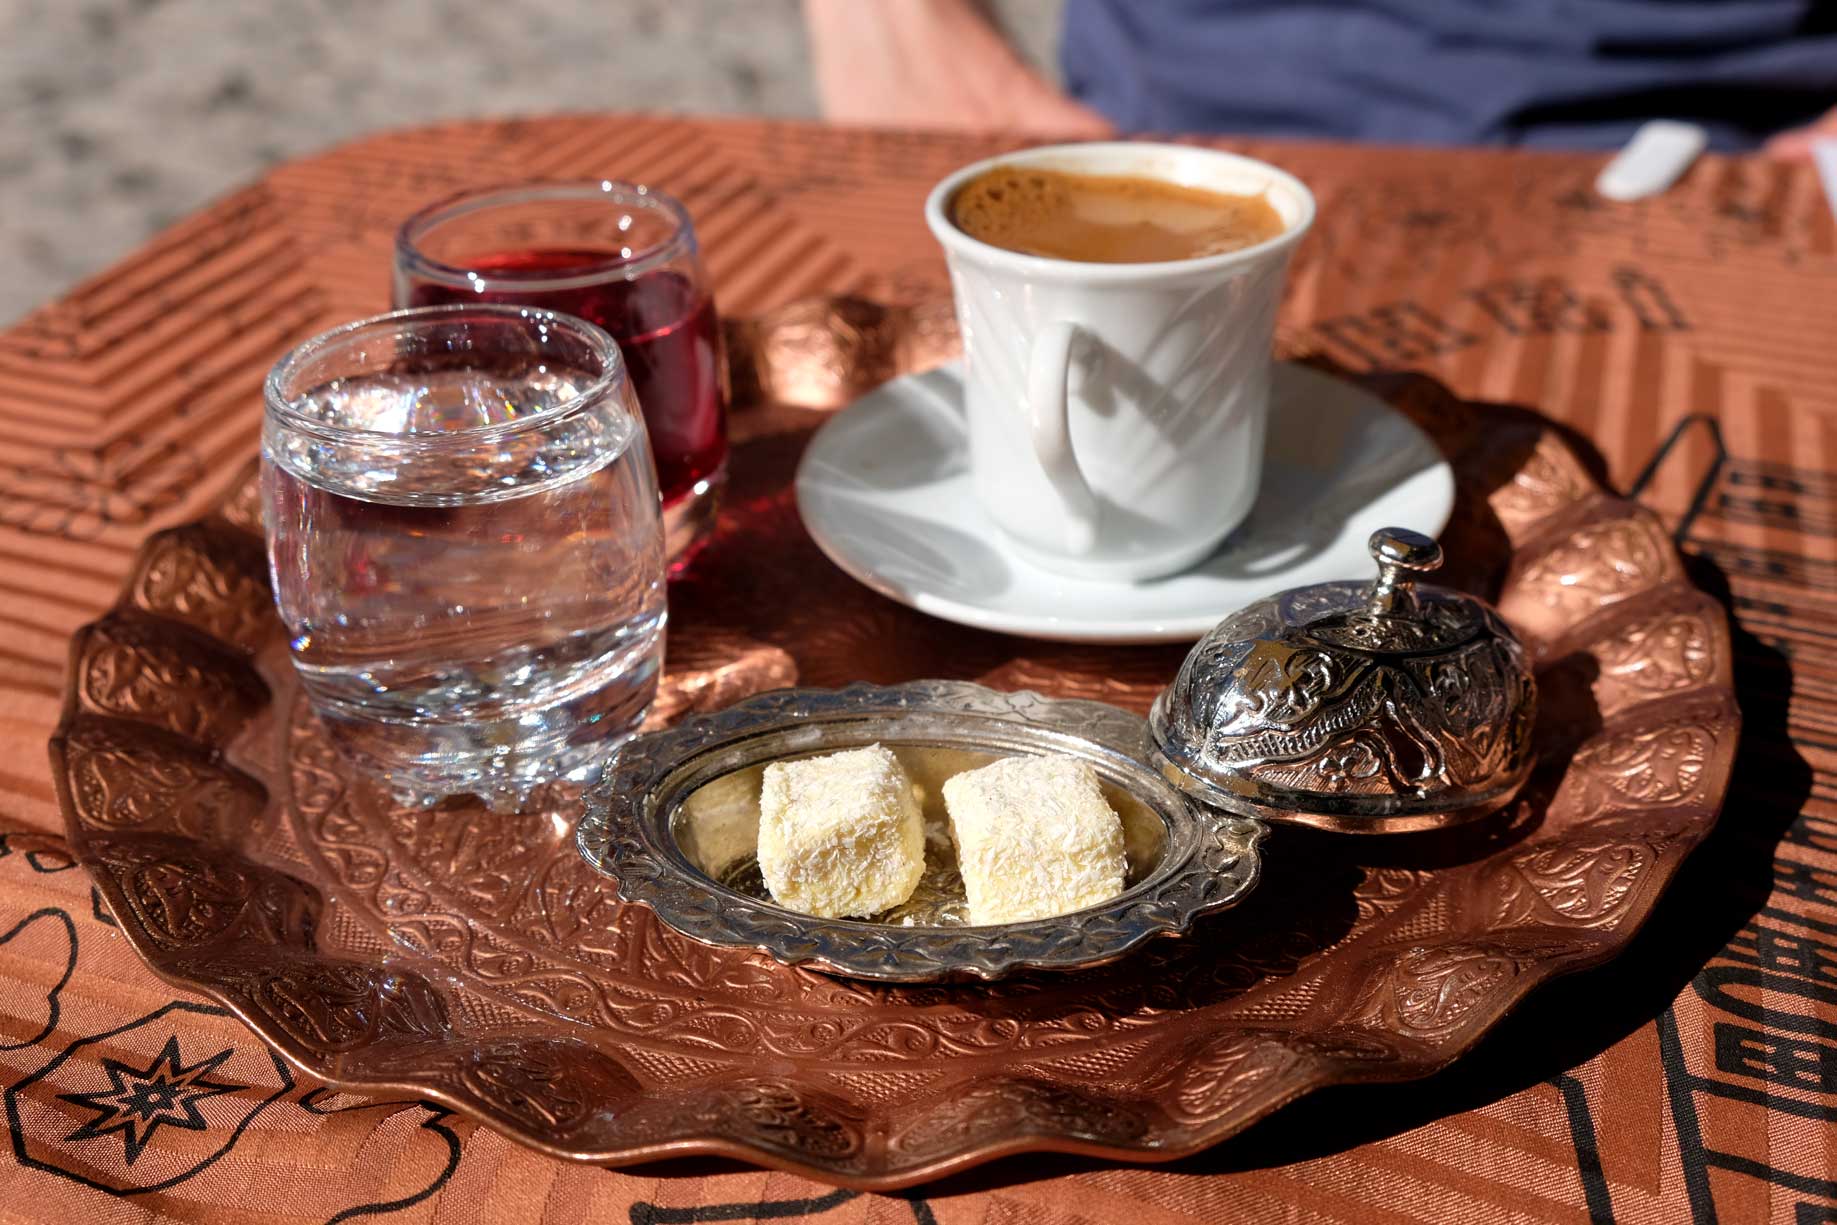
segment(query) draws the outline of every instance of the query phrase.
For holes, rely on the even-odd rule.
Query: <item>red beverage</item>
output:
[[[698,484],[719,472],[726,454],[722,357],[718,323],[710,297],[683,273],[666,269],[646,272],[629,281],[620,276],[586,279],[620,258],[620,252],[588,249],[520,249],[466,257],[466,267],[480,275],[479,288],[418,279],[411,283],[407,305],[420,306],[463,302],[525,305],[575,315],[606,329],[620,345],[649,434],[665,507],[690,495]],[[581,284],[555,288],[554,280],[581,279]]]
[[[405,221],[397,236],[393,290],[397,307],[463,303],[520,305],[577,316],[600,326],[620,344],[655,456],[663,507],[667,555],[675,569],[684,565],[715,528],[726,457],[726,376],[719,329],[690,216],[679,201],[646,185],[602,179],[588,182],[519,184],[468,192],[431,205]]]

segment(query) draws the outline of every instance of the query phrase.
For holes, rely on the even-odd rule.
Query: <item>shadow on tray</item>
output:
[[[1731,617],[1735,689],[1744,724],[1722,817],[1704,842],[1688,857],[1638,935],[1608,965],[1555,980],[1533,992],[1470,1051],[1444,1070],[1420,1080],[1395,1084],[1329,1087],[1310,1094],[1207,1151],[1157,1167],[1187,1175],[1228,1174],[1318,1159],[1397,1136],[1442,1118],[1480,1108],[1555,1078],[1598,1055],[1648,1024],[1688,987],[1695,975],[1766,902],[1773,888],[1772,866],[1777,843],[1810,795],[1812,769],[1792,745],[1787,725],[1793,673],[1786,656],[1743,630]],[[920,1193],[936,1197],[1109,1167],[1110,1163],[1056,1154],[1011,1158],[925,1186]],[[1700,559],[1686,556],[1690,579],[1729,609],[1730,591],[1721,570]]]
[[[1704,842],[1687,859],[1639,934],[1609,965],[1553,981],[1532,994],[1466,1055],[1440,1073],[1410,1084],[1325,1089],[1293,1104],[1216,1149],[1175,1164],[1188,1172],[1221,1172],[1257,1168],[1320,1157],[1401,1133],[1442,1117],[1480,1107],[1567,1072],[1645,1026],[1685,989],[1697,973],[1766,902],[1772,890],[1775,846],[1810,794],[1812,769],[1791,745],[1787,723],[1793,669],[1783,655],[1740,628],[1731,618],[1735,688],[1744,723],[1722,817]],[[1723,574],[1708,563],[1689,558],[1690,579],[1728,607],[1729,593]]]
[[[1561,978],[1534,991],[1466,1054],[1438,1074],[1406,1083],[1328,1088],[1311,1093],[1209,1150],[1159,1167],[1186,1175],[1222,1174],[1272,1167],[1329,1156],[1498,1101],[1572,1070],[1651,1022],[1766,901],[1771,891],[1774,847],[1811,792],[1812,770],[1791,744],[1787,724],[1793,672],[1785,656],[1744,631],[1730,615],[1735,688],[1744,723],[1722,819],[1683,865],[1638,935],[1605,967]],[[1531,803],[1514,823],[1502,817],[1457,830],[1385,840],[1384,845],[1295,830],[1278,830],[1268,848],[1271,861],[1308,862],[1313,888],[1304,906],[1272,878],[1241,907],[1210,922],[1289,937],[1252,979],[1284,974],[1313,951],[1334,944],[1354,926],[1351,892],[1363,869],[1391,866],[1450,867],[1475,861],[1532,832],[1542,806]],[[1491,462],[1470,462],[1453,533],[1461,538],[1445,579],[1470,590],[1495,591],[1500,575],[1492,561],[1510,552],[1501,527],[1486,509],[1487,479],[1472,480],[1476,467],[1509,479],[1538,435],[1555,424],[1531,410],[1505,405],[1461,405],[1441,384],[1418,375],[1375,375],[1358,379],[1408,412],[1452,455],[1483,444]],[[1114,1168],[1117,1163],[1056,1154],[1009,1157],[904,1193],[916,1197],[949,1196],[1067,1174]],[[1541,670],[1545,714],[1576,743],[1600,727],[1590,690],[1592,660],[1577,658]],[[742,1166],[720,1160],[692,1159],[639,1166],[651,1177],[698,1176]],[[1690,580],[1733,612],[1725,575],[1709,562],[1686,555]],[[1203,956],[1197,941],[1145,949],[1163,975]],[[1605,462],[1587,441],[1558,425],[1557,432],[1598,483],[1610,488]],[[1230,998],[1255,985],[1227,975],[1210,986],[1214,999]],[[997,987],[983,1001],[996,1014],[1021,1002]],[[1477,406],[1486,415],[1485,441],[1472,436],[1470,412]],[[1091,989],[1102,986],[1114,969],[1083,976]],[[1556,780],[1534,776],[1529,793]],[[1301,914],[1314,921],[1284,929]]]

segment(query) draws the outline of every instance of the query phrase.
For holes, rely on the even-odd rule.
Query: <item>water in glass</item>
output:
[[[270,416],[264,477],[275,591],[306,692],[346,754],[384,774],[397,791],[426,802],[457,792],[473,791],[500,807],[518,802],[536,782],[585,775],[641,720],[657,686],[665,611],[659,504],[644,430],[622,382],[601,404],[581,401],[600,375],[552,354],[495,357],[475,347],[464,365],[351,371],[308,388],[290,400],[288,429]]]

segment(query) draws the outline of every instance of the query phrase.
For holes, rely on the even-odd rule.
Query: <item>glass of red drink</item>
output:
[[[469,192],[441,201],[415,214],[399,229],[396,244],[393,295],[397,308],[466,302],[523,305],[578,316],[608,331],[620,345],[650,438],[662,499],[668,554],[674,566],[685,562],[712,527],[726,460],[726,371],[717,319],[689,216],[680,201],[645,186],[610,179],[591,182],[529,184]]]

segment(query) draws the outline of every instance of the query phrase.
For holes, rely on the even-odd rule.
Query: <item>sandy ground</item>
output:
[[[0,0],[0,257],[0,325],[122,257],[162,226],[260,173],[266,165],[377,129],[461,116],[626,108],[797,116],[816,115],[798,0],[160,0]],[[1056,34],[1059,0],[1009,0],[995,7],[1027,51],[1049,60]]]

